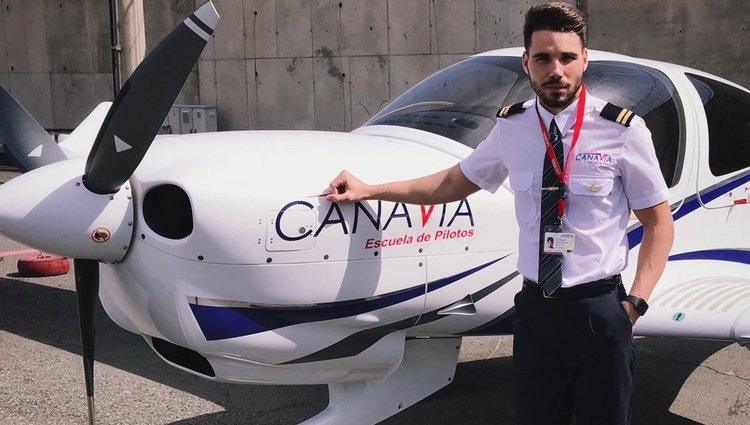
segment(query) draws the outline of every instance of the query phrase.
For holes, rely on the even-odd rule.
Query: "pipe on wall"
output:
[[[112,67],[113,87],[114,97],[117,97],[121,86],[121,70],[120,59],[121,47],[119,41],[118,15],[117,0],[109,0],[110,16],[110,26],[112,61]]]

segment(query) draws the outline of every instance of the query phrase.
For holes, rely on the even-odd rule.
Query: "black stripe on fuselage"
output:
[[[385,325],[357,332],[323,349],[302,357],[280,364],[295,364],[322,361],[354,356],[366,350],[388,334],[419,325],[433,322],[448,316],[437,313],[453,304],[451,303],[429,312]],[[477,302],[503,286],[520,274],[516,271],[471,295],[472,299]],[[506,319],[512,309],[486,324],[472,330],[480,329],[495,323],[500,319]]]

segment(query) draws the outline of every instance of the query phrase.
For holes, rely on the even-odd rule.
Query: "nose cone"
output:
[[[44,251],[74,258],[114,262],[121,260],[125,255],[131,240],[133,228],[133,215],[132,194],[128,182],[116,193],[111,195],[100,195],[89,192],[81,182],[86,159],[77,159],[57,162],[21,175],[0,186],[0,232],[19,242]]]

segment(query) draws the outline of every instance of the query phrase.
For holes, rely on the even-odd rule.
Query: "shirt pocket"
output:
[[[569,182],[569,196],[566,203],[566,222],[573,226],[582,229],[591,228],[609,218],[613,211],[613,207],[612,200],[610,196],[614,188],[614,177],[606,176],[571,176]]]
[[[524,224],[539,220],[538,207],[540,194],[538,193],[540,189],[534,191],[534,173],[523,171],[509,171],[509,181],[511,189],[514,193],[515,199],[516,217],[520,224]]]

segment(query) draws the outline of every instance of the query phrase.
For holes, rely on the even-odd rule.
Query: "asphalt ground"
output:
[[[215,383],[175,369],[162,362],[140,337],[121,329],[99,307],[95,375],[97,424],[297,424],[321,410],[328,404],[326,386],[259,386]],[[0,255],[0,424],[86,424],[86,406],[72,272],[58,277],[18,278],[16,264],[21,255]],[[656,338],[637,339],[636,395],[634,399],[634,425],[686,425],[690,424],[747,425],[750,421],[750,351],[734,343]],[[511,365],[512,337],[465,338],[454,382],[416,405],[381,423],[389,425],[423,424],[482,425],[513,424]],[[0,154],[0,185],[18,174]],[[28,248],[0,236],[0,252],[18,251]]]

